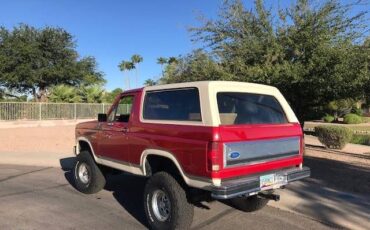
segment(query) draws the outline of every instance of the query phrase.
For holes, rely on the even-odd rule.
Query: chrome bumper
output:
[[[305,178],[310,177],[310,169],[307,167],[300,168],[292,168],[276,171],[268,172],[243,178],[225,181],[221,183],[221,186],[213,186],[211,189],[211,194],[213,198],[218,199],[228,199],[233,198],[239,196],[249,196],[254,195],[261,191],[275,189],[279,188],[291,182]],[[278,178],[278,182],[270,187],[261,188],[260,183],[260,177],[267,174],[275,174],[275,178]]]

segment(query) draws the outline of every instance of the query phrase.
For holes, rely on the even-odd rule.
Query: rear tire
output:
[[[96,163],[91,155],[88,151],[81,151],[77,156],[76,164],[74,170],[75,186],[77,190],[83,193],[88,194],[92,194],[96,193],[100,191],[104,188],[106,181],[104,176],[102,172]]]
[[[188,202],[185,190],[181,186],[171,175],[166,172],[158,172],[148,179],[144,192],[144,207],[150,229],[189,229],[193,220],[194,209],[192,205]]]
[[[261,198],[256,195],[248,197],[239,197],[230,199],[231,204],[237,209],[238,209],[245,212],[253,212],[261,209],[266,206],[269,200],[267,199]]]

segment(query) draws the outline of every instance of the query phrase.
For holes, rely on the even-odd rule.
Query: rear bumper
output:
[[[259,175],[255,175],[248,177],[238,179],[230,180],[222,182],[221,186],[215,186],[211,188],[211,194],[213,198],[218,199],[228,199],[233,198],[239,196],[250,196],[256,194],[261,191],[280,188],[282,186],[294,181],[309,177],[310,175],[310,169],[307,167],[300,168],[292,168],[276,171],[270,172],[263,174]],[[268,187],[261,188],[260,183],[260,176],[267,174],[275,174],[275,177],[278,182]]]

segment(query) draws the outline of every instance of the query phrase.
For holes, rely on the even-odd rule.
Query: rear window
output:
[[[158,91],[151,91],[147,92],[145,97],[143,109],[143,119],[160,120],[187,121],[201,121],[201,112],[200,107],[199,94],[198,89],[194,88],[189,88],[187,89],[181,89]]]
[[[232,92],[219,92],[217,95],[217,100],[221,124],[227,125],[236,124],[275,124],[288,123],[284,112],[276,98],[272,96],[268,95],[246,93]]]

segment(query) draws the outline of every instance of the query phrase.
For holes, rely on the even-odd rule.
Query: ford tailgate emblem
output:
[[[229,155],[230,158],[232,159],[236,159],[240,157],[240,153],[238,152],[231,152]]]

